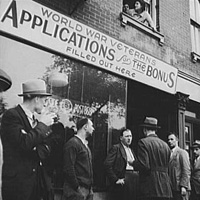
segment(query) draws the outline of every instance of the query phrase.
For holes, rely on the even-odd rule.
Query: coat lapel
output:
[[[176,147],[171,155],[170,160],[170,164],[177,156],[177,154],[179,147]]]
[[[23,121],[24,124],[26,128],[26,131],[28,131],[32,128],[30,123],[29,122],[27,117],[24,111],[19,104],[16,108],[16,109],[20,116]]]
[[[125,160],[127,163],[127,158],[125,150],[122,144],[120,142],[120,149],[122,156]]]

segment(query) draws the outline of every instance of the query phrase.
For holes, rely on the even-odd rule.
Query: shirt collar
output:
[[[28,118],[33,119],[33,113],[24,106],[25,105],[20,104],[21,107],[27,116]]]
[[[175,147],[172,149],[171,150],[172,153],[175,152],[178,147],[177,145],[176,147]]]
[[[88,145],[88,141],[83,139],[78,135],[76,134],[75,136],[79,138],[86,147]]]
[[[121,143],[125,150],[126,149],[130,149],[130,147],[126,146],[121,142]]]

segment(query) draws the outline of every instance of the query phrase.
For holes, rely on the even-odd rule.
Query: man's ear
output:
[[[83,127],[85,131],[87,129],[87,125],[86,123]]]

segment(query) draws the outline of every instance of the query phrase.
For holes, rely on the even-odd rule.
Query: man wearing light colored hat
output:
[[[166,200],[172,198],[172,193],[170,185],[170,180],[168,174],[168,166],[171,152],[169,147],[166,142],[158,138],[156,132],[160,127],[157,125],[158,121],[155,117],[146,117],[143,124],[141,126],[143,130],[145,137],[140,140],[138,144],[138,160],[141,166],[139,170],[140,178],[140,196],[142,200],[151,200],[155,199],[160,200]]]
[[[0,96],[1,96],[3,92],[8,90],[11,87],[12,83],[11,79],[6,72],[1,69],[0,70]],[[0,199],[2,199],[1,191],[2,181],[2,173],[3,157],[3,152],[1,140],[0,138]]]
[[[44,152],[39,151],[40,147],[43,145],[42,151],[50,152],[50,146],[44,143],[45,139],[50,135],[51,131],[50,125],[52,125],[56,116],[56,113],[46,113],[42,111],[45,105],[46,96],[47,97],[52,95],[46,92],[46,86],[44,80],[34,79],[26,82],[22,84],[22,94],[18,95],[23,97],[23,103],[15,107],[10,109],[5,112],[2,118],[2,132],[3,156],[4,160],[2,176],[2,196],[4,200],[39,200],[39,189],[38,185],[40,161],[40,157]],[[37,122],[34,118],[34,113],[40,114],[40,120]]]
[[[200,140],[195,140],[192,146],[193,151],[194,155],[194,160],[192,164],[192,167],[191,182],[192,189],[191,194],[191,199],[194,200],[199,200],[200,198]]]

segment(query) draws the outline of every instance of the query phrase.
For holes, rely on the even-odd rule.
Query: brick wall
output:
[[[191,75],[197,78],[200,77],[200,63],[192,63],[190,54],[191,52],[190,27],[189,5],[189,1],[183,0],[159,0],[159,7],[160,31],[165,37],[165,42],[163,46],[159,45],[157,40],[146,34],[130,26],[125,27],[125,28],[120,25],[120,13],[122,9],[123,0],[67,0],[37,0],[44,3],[55,9],[59,10],[73,18],[104,33],[116,38],[127,44],[166,62]]]

